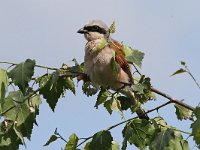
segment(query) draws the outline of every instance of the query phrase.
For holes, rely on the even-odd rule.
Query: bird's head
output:
[[[83,34],[84,34],[85,37],[87,41],[90,41],[102,38],[108,39],[109,37],[109,29],[108,27],[103,21],[99,20],[91,20],[93,21],[89,21],[84,27],[77,31],[78,33]]]

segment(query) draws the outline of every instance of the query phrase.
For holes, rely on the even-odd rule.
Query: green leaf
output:
[[[111,106],[112,102],[113,101],[109,100],[105,102],[104,101],[104,106],[111,116],[113,110],[112,110]]]
[[[18,150],[19,148],[19,144],[23,144],[22,143],[20,139],[17,135],[13,128],[12,129],[13,123],[12,121],[3,121],[0,125],[1,134],[0,135],[0,149],[3,150]],[[10,126],[9,127],[9,128],[6,127]]]
[[[154,117],[156,118],[152,119],[151,120],[154,126],[157,130],[158,132],[166,130],[168,128],[172,128],[172,127],[167,125],[166,121],[161,117]]]
[[[86,144],[84,148],[84,150],[90,150],[89,147],[89,146],[91,142],[90,142],[86,143]]]
[[[24,101],[24,97],[21,92],[22,91],[13,91],[15,92],[10,92],[10,93],[6,99],[2,106],[5,118],[16,122],[17,129],[21,132],[23,136],[28,138],[29,139],[30,139],[32,132],[33,125],[35,121],[36,116],[36,112],[35,111],[31,111],[30,107],[34,107],[36,110],[36,106],[39,105],[41,101],[35,96],[31,97],[28,101],[22,102]],[[31,104],[35,105],[35,106],[31,106]]]
[[[29,98],[26,102],[26,104],[30,107],[34,107],[32,108],[38,109],[39,105],[43,102],[42,101],[39,94],[35,94]],[[30,93],[28,94],[32,94],[32,92],[35,92],[31,89]]]
[[[0,68],[0,102],[2,102],[4,100],[6,92],[7,92],[8,88],[8,80],[7,71]]]
[[[71,134],[67,143],[64,150],[76,150],[76,147],[78,142],[78,138],[76,134],[74,133],[72,134]]]
[[[113,73],[115,78],[117,78],[119,70],[119,68],[118,64],[115,60],[115,55],[114,55],[111,60],[111,64]]]
[[[115,97],[113,97],[110,99],[104,102],[104,107],[106,108],[110,115],[112,114],[113,110],[117,111],[122,117],[123,119],[124,117],[124,115],[122,109],[121,110],[121,105],[120,100],[116,99],[118,98],[114,96]]]
[[[7,97],[3,103],[2,104],[2,111],[1,112],[6,119],[9,120],[13,120],[13,122],[16,118],[17,111],[16,106],[16,105],[13,101],[11,97]]]
[[[93,135],[93,138],[89,146],[89,149],[94,150],[111,150],[112,146],[113,137],[112,137],[110,132],[106,130],[102,130],[104,131],[97,132],[97,133]]]
[[[116,29],[115,22],[114,20],[109,29],[109,33],[115,33]]]
[[[40,95],[36,94],[30,98],[28,99],[30,100],[26,101],[26,105],[28,106],[30,113],[30,117],[28,118],[32,120],[31,122],[34,123],[32,121],[34,121],[35,124],[38,125],[36,119],[36,115],[39,115],[39,106],[42,102],[41,97],[40,99]]]
[[[36,79],[36,82],[39,83],[39,87],[41,88],[45,86],[50,79],[52,75],[51,74],[47,74],[45,75],[40,77]]]
[[[136,93],[143,94],[148,92],[146,91],[149,91],[151,87],[150,78],[148,77],[144,77],[146,76],[142,75],[138,83],[135,85],[134,90],[138,92]]]
[[[187,141],[184,140],[180,132],[175,128],[167,125],[167,123],[161,117],[157,117],[151,120],[154,125],[156,129],[155,135],[152,140],[149,147],[150,149],[151,150],[155,150],[159,149],[170,150],[188,150],[190,149]]]
[[[59,138],[55,135],[52,135],[49,139],[43,146],[47,146],[58,139]]]
[[[17,91],[11,91],[8,96],[7,98],[13,98],[11,99],[15,102],[21,103],[24,102],[24,97],[23,93],[19,90]]]
[[[156,100],[156,94],[154,92],[150,91],[148,91],[147,94],[146,94],[149,100]]]
[[[120,150],[120,146],[119,145],[116,141],[112,141],[112,150]]]
[[[155,150],[162,150],[166,148],[169,144],[170,140],[174,140],[175,139],[174,132],[172,129],[167,129],[165,130],[164,130],[160,132],[156,133],[155,137],[152,142],[150,146],[150,149]]]
[[[171,149],[176,150],[190,150],[189,146],[187,141],[183,140],[183,138],[180,132],[178,131],[173,130],[174,134],[173,132],[174,136],[174,137],[172,140],[171,138],[167,147],[165,147],[165,150],[173,150]]]
[[[181,68],[175,72],[170,76],[172,76],[183,73],[187,72],[188,71],[182,68]]]
[[[194,140],[200,149],[200,107],[196,107],[194,110],[194,112],[193,112],[197,119],[191,124],[192,131],[192,135]]]
[[[98,44],[93,50],[96,51],[101,51],[104,47],[105,49],[105,47],[108,43],[106,39],[105,38],[101,38]]]
[[[188,142],[189,141],[184,140],[180,140],[179,143],[176,143],[175,141],[175,143],[178,148],[177,144],[180,144],[179,148],[181,145],[182,150],[190,150],[190,148]]]
[[[150,143],[155,133],[155,128],[149,121],[141,119],[134,119],[134,120],[127,124],[123,130],[122,132],[123,134],[124,139],[122,149],[126,149],[127,144],[127,140],[130,144],[134,144],[137,147],[141,149],[145,149]]]
[[[122,111],[123,110],[128,110],[126,109],[131,108],[132,104],[131,100],[128,98],[124,96],[120,96],[116,98],[120,101]]]
[[[122,144],[122,146],[121,150],[127,150],[127,140],[125,140],[125,137]]]
[[[182,120],[185,119],[183,120],[190,119],[192,118],[192,111],[184,107],[177,104],[174,105],[176,109],[176,113],[177,117],[179,120]]]
[[[30,111],[29,107],[25,104],[21,104],[16,108],[18,108],[17,125],[22,133],[24,137],[26,137],[30,140],[32,132],[34,121],[35,123],[35,116],[36,118],[35,114]]]
[[[74,78],[75,76],[76,78],[77,74],[76,72],[80,73],[84,73],[84,63],[78,64],[76,61],[75,66],[69,67],[67,69],[68,74],[70,70],[71,73],[72,71],[72,76],[74,74]],[[73,72],[74,72],[75,73],[73,73]]]
[[[117,111],[121,116],[121,117],[125,119],[123,112],[121,108],[121,106],[120,102],[116,97],[112,97],[110,101],[111,101],[111,109]]]
[[[133,84],[133,89],[135,92],[135,97],[142,103],[144,103],[150,99],[155,98],[152,94],[151,89],[151,85],[150,78],[148,77],[144,77],[146,76],[142,75],[139,81],[139,82],[134,85]]]
[[[105,89],[101,89],[101,91],[99,92],[95,106],[97,109],[98,107],[98,106],[106,101],[109,95],[108,91]]]
[[[13,127],[13,128],[16,134],[21,141],[23,145],[26,145],[22,134],[21,132],[16,125],[15,123]]]
[[[124,44],[124,48],[123,48],[125,55],[126,58],[129,63],[134,64],[141,68],[142,64],[142,61],[144,57],[144,53],[138,50],[134,49],[132,49],[132,48],[125,45]]]
[[[82,88],[82,89],[85,95],[86,94],[87,96],[91,96],[94,95],[99,91],[99,87],[94,84],[91,82],[84,82]]]
[[[32,77],[34,73],[35,61],[36,60],[27,59],[26,61],[19,64],[14,67],[8,74],[9,78],[11,78],[15,85],[17,85],[24,95],[25,95],[26,90],[28,86],[28,84]]]
[[[55,72],[51,75],[47,75],[45,76],[39,81],[41,89],[40,89],[39,93],[43,95],[43,96],[46,100],[53,112],[54,110],[59,98],[64,95],[64,93],[67,87],[65,78],[64,77],[60,77],[59,75],[59,71],[57,71]]]
[[[73,93],[73,94],[77,93],[75,91],[75,86],[73,80],[69,77],[67,77],[66,80],[66,88],[71,90]]]

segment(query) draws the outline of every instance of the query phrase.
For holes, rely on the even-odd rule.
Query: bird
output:
[[[110,34],[109,27],[101,20],[96,19],[90,21],[83,27],[76,32],[80,34],[83,34],[87,42],[85,46],[84,67],[84,72],[89,78],[91,82],[95,84],[104,88],[108,87],[114,90],[118,90],[124,95],[131,99],[132,104],[135,105],[139,102],[135,98],[133,90],[129,86],[134,84],[133,77],[131,71],[131,67],[127,60],[126,61],[125,55],[123,51],[123,44],[120,42],[112,38]],[[140,119],[144,119],[149,120],[149,118],[142,107],[139,107],[136,111]],[[113,60],[116,64],[113,70]]]

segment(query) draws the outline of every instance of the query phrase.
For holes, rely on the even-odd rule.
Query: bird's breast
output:
[[[99,85],[104,86],[109,86],[115,82],[114,74],[112,69],[111,60],[113,56],[114,51],[108,47],[106,47],[101,50],[97,52],[96,51],[92,51],[91,46],[92,45],[87,47],[86,45],[85,54],[84,62],[85,68],[85,73],[90,76],[91,81]],[[94,43],[91,44],[95,45]],[[88,48],[89,47],[91,48]]]

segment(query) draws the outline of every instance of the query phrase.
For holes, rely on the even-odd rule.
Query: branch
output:
[[[174,103],[184,107],[192,111],[194,111],[194,107],[191,106],[185,103],[180,100],[175,99],[173,98],[169,95],[159,90],[152,87],[151,88],[150,90],[155,93],[164,97],[170,100],[172,104],[173,103]],[[128,86],[131,86],[131,84],[122,82],[121,83]]]
[[[151,91],[166,98],[170,100],[171,103],[174,103],[184,107],[192,111],[194,110],[194,107],[191,106],[179,100],[173,98],[169,95],[165,93],[160,91],[161,90],[154,89],[156,88],[151,87]]]

